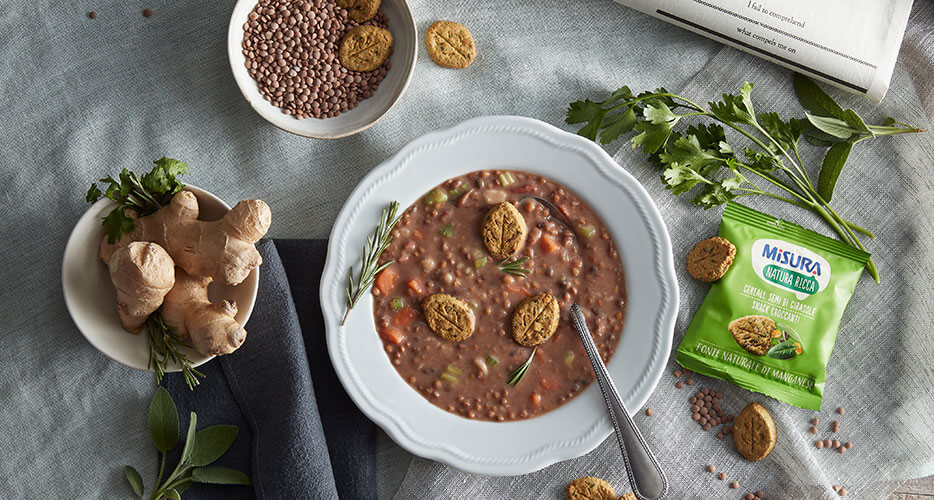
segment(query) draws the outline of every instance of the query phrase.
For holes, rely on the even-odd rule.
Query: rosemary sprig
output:
[[[180,366],[187,384],[192,391],[200,382],[197,377],[205,378],[205,375],[193,367],[188,357],[179,350],[180,346],[192,347],[186,342],[182,341],[176,332],[164,322],[160,312],[156,311],[150,315],[147,321],[147,329],[150,345],[148,366],[152,369],[155,375],[157,384],[160,384],[169,362],[173,362]]]
[[[503,260],[498,264],[501,271],[517,276],[523,277],[527,277],[531,271],[523,266],[523,263],[529,260],[529,256],[511,261],[508,261],[508,258]]]
[[[512,387],[516,386],[521,380],[527,372],[534,358],[534,356],[537,350],[537,347],[533,349],[533,350],[529,357],[523,364],[510,374],[510,377],[507,382],[507,386]]]
[[[388,208],[382,210],[379,224],[373,234],[368,238],[363,251],[363,262],[355,283],[353,273],[353,266],[350,267],[348,275],[348,285],[346,291],[346,310],[340,325],[344,325],[351,310],[363,295],[372,285],[378,273],[394,262],[393,260],[377,265],[380,257],[392,240],[391,231],[401,216],[397,216],[399,205],[398,201],[392,201]]]

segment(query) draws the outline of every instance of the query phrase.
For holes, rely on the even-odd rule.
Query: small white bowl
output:
[[[77,222],[66,245],[62,266],[62,284],[66,306],[78,329],[93,346],[110,358],[132,368],[148,371],[149,347],[148,338],[145,332],[134,335],[123,330],[116,310],[115,293],[106,267],[99,257],[99,247],[105,231],[100,221],[116,206],[113,202],[105,198],[94,203]],[[212,283],[209,288],[209,298],[213,301],[225,299],[235,300],[238,306],[238,312],[235,319],[244,326],[252,313],[258,291],[259,273],[257,268],[238,286],[229,286],[219,283]],[[198,200],[201,220],[217,220],[229,211],[231,207],[214,195],[197,187],[188,185],[185,189],[194,193]],[[196,367],[210,360],[214,356],[205,356],[189,348],[181,348]],[[180,366],[169,364],[167,371],[175,372],[180,370]]]
[[[418,43],[414,17],[406,0],[382,0],[381,9],[388,17],[388,29],[393,34],[394,43],[390,69],[374,94],[369,98],[363,100],[353,109],[332,118],[321,119],[315,118],[295,119],[265,99],[245,67],[245,57],[242,52],[243,26],[247,21],[249,12],[257,5],[257,0],[238,0],[233,10],[228,30],[228,56],[234,78],[242,94],[257,113],[276,127],[301,136],[323,139],[335,139],[359,133],[377,123],[400,99],[409,85],[415,66]]]

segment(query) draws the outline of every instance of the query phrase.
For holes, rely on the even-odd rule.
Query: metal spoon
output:
[[[615,432],[620,445],[628,477],[637,498],[654,500],[663,498],[667,492],[668,486],[667,479],[624,406],[618,392],[594,343],[581,310],[577,304],[572,304],[571,309],[572,322],[578,331],[604,397]]]
[[[548,218],[552,219],[563,225],[573,233],[576,235],[576,231],[569,221],[563,217],[563,212],[558,207],[546,199],[533,195],[527,195],[517,200],[517,204],[530,199],[539,203],[549,210],[549,214]]]

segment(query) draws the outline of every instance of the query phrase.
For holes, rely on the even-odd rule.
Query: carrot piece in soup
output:
[[[540,381],[540,385],[543,389],[548,390],[556,390],[558,386],[555,380],[551,378],[547,377],[543,377]]]
[[[382,295],[388,295],[396,285],[398,281],[398,275],[392,267],[388,267],[377,275],[375,283],[376,287]]]
[[[556,240],[548,235],[542,235],[540,242],[540,246],[545,253],[552,253],[558,250],[560,247]]]
[[[409,307],[405,307],[399,311],[392,317],[391,323],[393,326],[402,327],[411,324],[413,320],[417,317],[417,313],[413,308]]]
[[[393,344],[400,344],[404,339],[404,334],[397,328],[387,327],[380,330],[380,336],[385,340]]]
[[[531,401],[532,405],[536,407],[540,406],[541,400],[541,395],[534,391],[531,395]]]
[[[423,294],[423,290],[422,286],[418,280],[414,279],[408,282],[407,285],[410,290],[417,295]]]

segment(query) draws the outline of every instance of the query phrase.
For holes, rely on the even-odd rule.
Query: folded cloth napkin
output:
[[[239,427],[238,436],[229,451],[214,464],[243,471],[251,475],[254,487],[193,485],[185,494],[185,498],[338,498],[375,498],[375,450],[376,428],[352,403],[337,379],[328,357],[317,291],[326,252],[326,240],[264,240],[258,244],[263,261],[257,302],[248,325],[248,341],[233,354],[220,357],[199,368],[206,376],[192,392],[178,373],[165,377],[165,384],[183,416],[192,410],[198,414],[198,425],[233,424]],[[184,434],[188,419],[183,417],[182,425]]]

